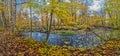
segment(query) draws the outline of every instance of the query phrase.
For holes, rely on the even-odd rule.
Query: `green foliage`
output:
[[[44,13],[53,13],[53,15],[59,19],[63,18],[66,19],[70,17],[70,16],[67,9],[67,5],[66,4],[62,2],[63,3],[59,2],[51,1],[51,3],[50,4],[45,6],[44,8],[44,10],[45,8]],[[63,7],[63,5],[64,5],[64,6]]]
[[[120,30],[114,30],[110,32],[109,36],[110,40],[112,38],[120,38]]]
[[[45,23],[44,26],[45,24],[44,28],[47,29],[48,29],[49,24],[47,27],[46,25],[47,23],[50,24],[49,16],[50,16],[54,17],[51,19],[55,20],[60,21],[54,24],[58,26],[59,25],[60,27],[58,28],[61,28],[65,26],[68,30],[61,30],[56,33],[56,34],[64,36],[71,36],[75,35],[75,32],[71,31],[68,31],[71,29],[69,28],[74,29],[74,28],[78,30],[79,27],[79,29],[83,28],[82,30],[90,29],[90,31],[93,27],[93,30],[95,25],[108,26],[112,26],[112,28],[120,28],[120,18],[119,14],[120,10],[120,4],[119,6],[120,1],[118,0],[109,0],[106,4],[106,8],[105,10],[107,15],[108,13],[110,17],[111,16],[109,19],[105,19],[97,16],[89,17],[90,16],[86,13],[82,13],[85,15],[77,15],[76,11],[77,12],[79,10],[85,10],[88,8],[84,6],[73,1],[74,2],[58,2],[58,0],[49,0],[50,4],[46,4],[48,3],[44,1],[46,0],[42,0],[42,2],[38,3],[33,0],[31,0],[31,1],[23,5],[24,8],[31,8],[38,14],[43,16],[42,20],[43,19],[44,19],[43,22],[40,22],[41,23]],[[0,38],[0,42],[1,41],[3,41],[1,45],[4,45],[1,47],[5,47],[11,50],[10,51],[8,50],[3,50],[5,48],[0,48],[1,51],[1,49],[7,53],[7,52],[9,53],[13,51],[19,51],[18,54],[24,55],[26,52],[29,53],[28,56],[37,56],[36,54],[38,54],[38,56],[72,56],[77,56],[82,53],[85,53],[82,55],[80,56],[85,56],[84,54],[89,53],[86,50],[86,48],[79,48],[74,50],[73,48],[72,50],[69,48],[70,49],[66,48],[57,46],[53,46],[43,45],[40,43],[36,41],[31,38],[27,39],[21,38],[6,38],[4,42],[4,37],[3,40],[2,40]],[[102,51],[102,54],[105,54],[109,51],[105,51],[107,50],[112,51],[117,49],[118,50],[120,49],[120,45],[119,41],[120,41],[119,39],[111,39],[114,38],[120,38],[120,29],[116,30],[113,29],[113,32],[112,30],[107,38],[112,40],[107,42],[106,44],[94,49],[94,52],[96,52],[97,54],[94,56],[99,55],[101,55],[101,53],[97,53],[98,52]],[[16,20],[16,27],[17,31],[16,33],[20,31],[20,32],[26,29],[30,29],[27,27],[30,26],[30,19],[28,18],[24,18],[24,14],[23,16],[21,12],[21,15],[17,14],[18,18]],[[10,16],[6,14],[12,14],[10,13],[9,13],[11,10],[13,10],[6,6],[1,6],[3,4],[0,0],[0,12],[3,11],[5,15],[1,17],[5,17],[7,20],[7,21],[4,21],[8,24],[8,18],[12,18],[13,17],[8,17]],[[37,27],[32,24],[33,28],[32,30],[37,31],[35,30],[38,29],[33,27]],[[3,31],[4,28],[3,27],[0,27],[0,31]],[[63,43],[67,44],[71,43],[66,41]],[[51,13],[54,15],[49,15],[47,14]],[[103,39],[106,37],[100,37]],[[104,22],[104,21],[108,21],[109,22]],[[39,23],[38,24],[37,26],[39,26]],[[50,23],[53,24],[53,23],[54,22]],[[51,25],[52,26],[54,27],[55,26]],[[8,41],[8,42],[6,41],[7,39]],[[105,25],[103,24],[106,23]],[[0,25],[1,26],[1,22]],[[12,25],[11,23],[10,25]],[[9,37],[8,35],[7,37]],[[7,11],[8,10],[10,11]],[[9,19],[10,20],[12,19]],[[46,20],[47,19],[49,20]],[[59,24],[60,22],[60,25]],[[100,48],[102,49],[99,49]],[[92,51],[91,52],[92,54]]]
[[[27,39],[29,46],[34,46],[36,44],[35,40],[31,39],[33,38],[28,38],[28,41]]]
[[[119,6],[120,0],[108,0],[106,4],[105,3],[106,7],[105,10],[108,15],[110,16],[109,19],[109,23],[113,25],[112,27],[116,27],[119,28],[120,26],[120,15],[119,17],[120,9],[120,4]]]
[[[71,31],[65,30],[59,30],[61,31],[57,32],[58,35],[67,36],[71,36],[75,35],[75,33]]]
[[[22,6],[25,8],[33,7],[31,8],[35,9],[39,7],[39,4],[34,1],[35,0],[33,0],[28,3]]]
[[[86,48],[80,48],[78,49],[82,52],[86,50]]]
[[[17,17],[16,23],[16,27],[17,31],[22,31],[22,29],[28,28],[28,27],[30,23],[29,24],[30,20],[28,19],[23,18],[19,17],[21,16],[20,14],[18,19]]]
[[[38,50],[39,54],[40,52],[42,56],[44,56],[48,54],[49,49],[47,48],[39,48]]]

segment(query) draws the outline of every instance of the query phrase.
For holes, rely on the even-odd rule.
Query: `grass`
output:
[[[57,32],[57,35],[66,36],[72,36],[76,34],[72,31],[65,30],[61,30]]]

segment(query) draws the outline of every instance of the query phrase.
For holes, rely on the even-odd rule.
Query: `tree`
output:
[[[33,15],[33,11],[31,10],[38,8],[39,4],[37,2],[36,4],[34,0],[30,0],[27,4],[23,5],[25,6],[23,7],[28,9],[29,7],[30,12],[29,10],[30,20],[30,37],[32,37],[32,23],[33,25],[32,21],[33,23],[32,19]]]
[[[109,22],[112,26],[113,28],[113,26],[117,28],[119,28],[120,26],[120,15],[119,17],[120,8],[119,10],[120,6],[119,4],[120,2],[119,0],[113,0],[115,1],[111,0],[108,0],[106,4],[106,8],[105,9],[107,16],[108,14],[107,18],[109,18]]]
[[[2,6],[0,8],[1,18],[4,30],[6,31],[7,29],[7,20],[5,14],[5,8],[6,10],[5,1],[3,0],[1,0],[0,5]]]
[[[50,4],[45,6],[43,9],[44,9],[44,13],[49,14],[50,14],[50,16],[49,20],[50,19],[48,27],[47,25],[47,30],[46,43],[48,41],[50,33],[52,29],[52,24],[53,26],[52,22],[53,24],[53,19],[57,17],[57,19],[62,18],[66,18],[64,17],[70,16],[67,11],[67,10],[66,6],[59,6],[64,4],[65,3],[61,3],[56,0],[54,1],[55,0],[50,0]],[[49,15],[47,15],[48,16],[49,18]]]
[[[120,5],[120,0],[108,0],[105,5],[106,5],[105,11],[107,16],[106,17],[106,22],[113,30],[111,33],[110,38],[114,36],[119,37],[120,37],[119,35],[120,33],[120,15],[119,17],[120,13],[120,7],[119,3]]]
[[[82,5],[78,4],[72,5],[71,3],[67,2],[62,2],[59,0],[50,0],[49,3],[51,4],[45,5],[46,6],[42,9],[44,9],[42,12],[47,15],[49,19],[48,20],[50,20],[45,22],[49,22],[47,25],[47,34],[46,41],[48,41],[50,33],[51,32],[54,20],[57,20],[58,23],[60,19],[61,22],[59,23],[63,23],[67,25],[68,23],[69,25],[70,20],[72,23],[72,18],[71,13],[68,12],[72,12],[70,10],[71,6],[70,8],[71,5],[75,7],[76,5],[76,9],[77,8],[75,12],[76,14],[77,9],[82,9],[79,7]],[[49,14],[51,15],[48,15]],[[50,17],[51,18],[49,18],[49,17]],[[48,24],[49,24],[49,25],[48,26]]]

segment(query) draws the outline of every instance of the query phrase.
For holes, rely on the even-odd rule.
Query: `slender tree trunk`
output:
[[[9,32],[13,32],[13,5],[12,7],[13,3],[13,0],[11,0],[11,4],[10,2],[11,6],[10,5],[11,9],[10,7],[11,11],[10,13],[11,13],[10,25],[11,31]]]
[[[30,37],[32,37],[32,8],[30,6]]]
[[[46,30],[48,31],[49,22],[48,18],[47,14],[48,16],[48,12],[46,15],[46,27],[47,29]]]
[[[15,34],[16,22],[16,15],[17,7],[16,9],[17,3],[17,2],[18,1],[14,0],[14,14],[13,25],[13,31]]]
[[[4,10],[2,10],[1,15],[2,15],[2,19],[3,25],[5,32],[7,30],[7,26],[5,14]],[[4,7],[5,1],[3,0],[2,1],[4,4],[1,6]]]
[[[52,22],[53,18],[52,20],[53,16],[53,12],[51,10],[51,14],[50,23],[47,33],[46,39],[46,43],[47,43],[49,38],[52,27]]]
[[[1,20],[2,24],[3,29],[5,27],[4,22],[2,18],[2,15],[0,13],[0,15]]]

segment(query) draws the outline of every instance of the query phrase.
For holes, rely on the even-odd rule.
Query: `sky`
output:
[[[90,11],[91,10],[98,11],[102,8],[104,7],[105,0],[94,0],[93,3],[93,5],[89,6]]]
[[[105,2],[105,0],[84,0],[84,2],[82,2],[82,4],[88,6],[89,9],[87,10],[91,12],[87,12],[90,13],[92,15],[93,15],[93,11],[99,12],[97,13],[100,14],[104,12],[101,10],[104,6]],[[20,7],[20,3],[25,1],[23,0],[20,2],[20,0],[17,0],[18,8],[19,8]],[[71,2],[68,0],[64,0],[64,2]],[[81,3],[81,2],[80,1],[80,3]],[[18,10],[19,10],[20,9],[18,9]],[[29,9],[28,10],[29,12]]]
[[[103,5],[105,2],[105,0],[85,0],[84,3],[85,4],[89,7],[89,10],[98,11],[102,8],[103,8],[104,5]],[[20,2],[21,4],[20,0],[17,0],[18,2],[17,1],[18,5],[19,7]],[[69,2],[69,0],[64,0],[65,2]],[[24,0],[21,1],[23,2]]]

